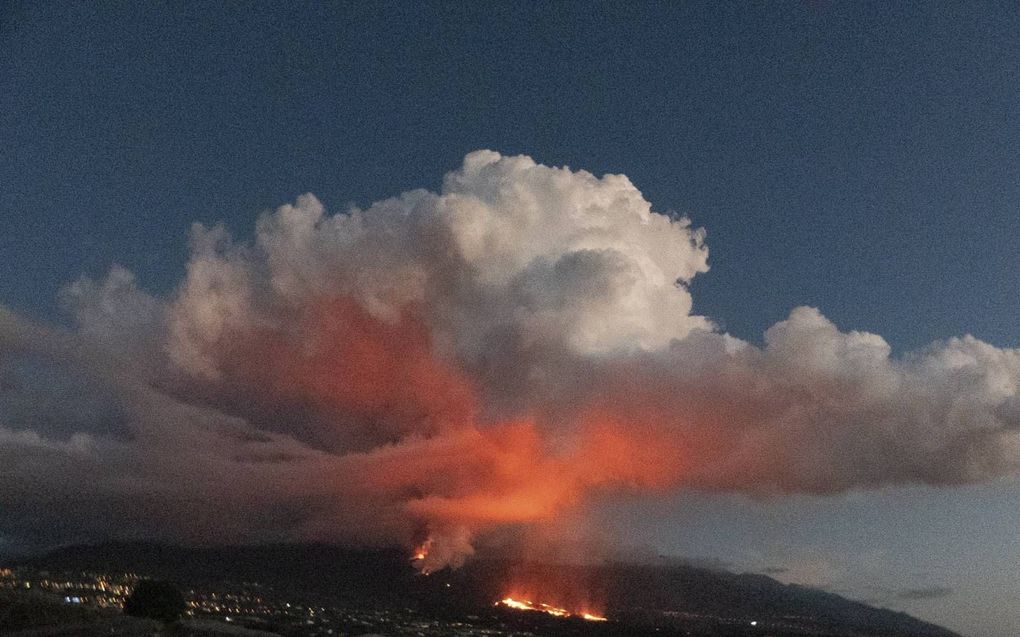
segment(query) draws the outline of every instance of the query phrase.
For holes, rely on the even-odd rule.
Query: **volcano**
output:
[[[366,608],[412,608],[426,616],[456,621],[471,621],[546,635],[814,635],[832,637],[958,637],[955,633],[901,613],[868,605],[817,589],[783,584],[765,575],[734,573],[675,563],[655,565],[623,563],[588,565],[524,563],[501,559],[474,559],[458,570],[446,569],[424,576],[408,561],[406,552],[398,549],[356,549],[324,544],[293,544],[200,548],[141,543],[111,543],[64,548],[47,554],[4,562],[9,565],[61,571],[127,571],[195,586],[213,582],[260,582],[292,597]]]

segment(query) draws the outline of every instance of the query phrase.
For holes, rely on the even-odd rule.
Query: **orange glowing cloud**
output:
[[[444,178],[440,192],[417,191],[333,215],[311,194],[260,217],[251,242],[235,242],[224,228],[194,227],[185,280],[166,298],[147,294],[124,268],[113,268],[103,282],[81,279],[61,295],[76,324],[73,332],[36,325],[0,308],[0,358],[38,362],[84,388],[74,393],[30,377],[5,386],[26,409],[22,423],[0,423],[3,509],[35,513],[40,488],[55,502],[90,496],[97,510],[124,500],[143,513],[123,530],[226,542],[288,538],[403,544],[424,572],[460,563],[474,551],[479,535],[555,525],[606,493],[659,493],[689,487],[757,493],[807,492],[821,494],[904,483],[961,484],[1020,472],[1020,353],[963,336],[899,358],[879,335],[841,330],[814,308],[799,307],[766,331],[760,347],[723,334],[708,318],[694,315],[690,282],[709,267],[705,235],[684,218],[658,213],[626,177],[544,166],[527,157],[477,151]],[[583,613],[585,600],[563,600],[524,581],[506,595]],[[108,515],[96,514],[61,539],[116,536]]]

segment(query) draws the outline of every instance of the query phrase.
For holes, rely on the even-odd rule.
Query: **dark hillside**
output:
[[[685,565],[654,566],[617,563],[592,566],[525,564],[496,560],[475,560],[457,571],[444,570],[426,577],[417,574],[402,551],[394,549],[353,549],[323,544],[291,544],[206,548],[190,548],[140,543],[115,543],[72,547],[20,561],[27,566],[56,570],[123,571],[185,583],[258,582],[283,593],[365,607],[414,608],[434,616],[453,617],[494,613],[493,603],[516,590],[528,590],[541,599],[567,606],[590,602],[611,618],[621,620],[629,626],[659,626],[671,633],[682,627],[696,634],[766,634],[907,637],[957,637],[955,633],[901,613],[877,608],[816,589],[781,583],[764,575],[731,573]],[[749,629],[752,621],[770,630]]]

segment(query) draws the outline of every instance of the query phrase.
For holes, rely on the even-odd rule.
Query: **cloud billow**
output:
[[[195,541],[303,539],[410,544],[431,537],[423,569],[458,563],[471,554],[478,537],[510,525],[547,523],[600,494],[700,488],[755,493],[827,493],[905,483],[962,484],[1014,473],[1020,463],[1020,354],[966,336],[896,358],[880,335],[840,330],[814,308],[800,307],[767,331],[761,348],[724,334],[709,319],[693,314],[689,282],[709,267],[704,235],[686,220],[657,213],[626,177],[542,166],[527,157],[477,151],[445,179],[440,194],[420,190],[331,216],[312,194],[259,219],[252,242],[237,242],[221,227],[193,227],[187,274],[173,294],[159,298],[143,291],[131,273],[115,265],[103,281],[81,280],[66,287],[60,301],[76,322],[70,331],[33,323],[0,308],[0,502],[6,512],[0,534],[17,538],[60,517],[60,503],[75,501],[77,523],[61,523],[46,541],[153,535]],[[70,378],[90,392],[52,390],[54,377]],[[75,420],[45,416],[78,413]]]

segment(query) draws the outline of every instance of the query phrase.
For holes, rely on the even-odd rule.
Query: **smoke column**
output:
[[[419,190],[333,215],[311,194],[260,218],[250,240],[235,241],[222,227],[193,227],[186,275],[172,294],[160,298],[144,291],[130,272],[115,265],[103,280],[84,278],[65,287],[60,299],[74,325],[69,330],[31,322],[0,309],[0,535],[54,542],[111,537],[160,537],[198,541],[318,540],[405,544],[423,571],[461,564],[478,538],[503,528],[556,521],[599,494],[659,492],[689,488],[769,494],[800,492],[823,494],[906,483],[962,484],[1014,473],[1020,465],[1020,353],[964,336],[895,359],[880,335],[839,329],[814,308],[800,307],[768,330],[760,347],[722,333],[709,318],[693,315],[689,282],[709,269],[704,234],[686,219],[656,213],[627,177],[543,166],[528,158],[477,150],[446,176],[440,193]]]

